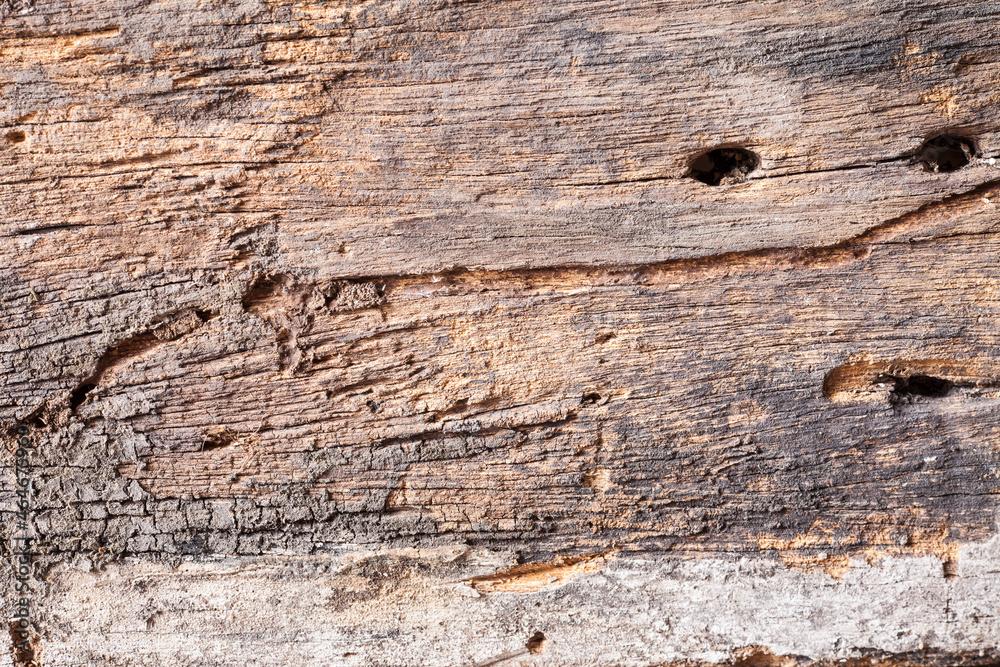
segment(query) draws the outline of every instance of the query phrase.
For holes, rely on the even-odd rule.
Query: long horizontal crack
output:
[[[37,227],[15,231],[13,235],[20,236],[40,235],[62,231],[70,231],[86,227],[87,225],[66,223],[64,224],[57,224]]]
[[[919,235],[935,220],[943,226],[953,224],[954,208],[980,204],[983,198],[1000,197],[1000,177],[982,183],[968,190],[947,196],[875,225],[848,239],[827,245],[807,247],[784,246],[718,253],[710,255],[631,264],[587,263],[566,263],[541,267],[517,267],[497,269],[485,269],[457,266],[433,272],[402,274],[345,274],[333,276],[332,280],[380,283],[386,291],[426,284],[429,278],[442,287],[461,282],[499,283],[519,279],[535,284],[545,284],[545,279],[553,280],[554,274],[562,274],[554,280],[595,285],[620,283],[623,278],[648,284],[667,277],[676,282],[678,271],[692,277],[723,269],[728,272],[740,270],[768,270],[807,266],[821,266],[864,257],[873,246],[915,240],[924,241],[952,236],[943,229],[941,234]]]

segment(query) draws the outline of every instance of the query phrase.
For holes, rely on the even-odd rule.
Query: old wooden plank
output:
[[[845,244],[819,249],[745,253],[696,262],[685,260],[624,270],[580,269],[458,273],[363,282],[313,281],[283,273],[262,279],[227,302],[202,302],[172,318],[152,317],[148,330],[111,343],[60,403],[38,417],[43,426],[61,426],[47,452],[45,479],[65,479],[65,466],[79,467],[72,490],[52,486],[52,510],[40,512],[50,549],[71,552],[80,541],[122,553],[257,552],[278,548],[313,549],[340,542],[405,544],[424,536],[453,535],[500,548],[514,544],[539,555],[602,550],[700,552],[780,551],[792,563],[816,563],[836,572],[852,557],[934,552],[952,569],[957,540],[984,539],[995,529],[998,407],[996,212],[996,187],[921,210]],[[121,499],[114,516],[89,517],[87,497],[120,474]],[[850,390],[831,397],[834,382],[851,382]],[[59,498],[72,498],[75,516],[60,509]],[[224,501],[223,519],[212,518],[216,501]]]
[[[183,3],[62,4],[8,19],[2,29],[7,138],[1,157],[5,234],[65,262],[80,245],[152,274],[198,265],[219,268],[255,259],[336,276],[414,273],[466,267],[504,268],[588,263],[629,264],[777,246],[827,244],[1000,175],[985,161],[951,174],[927,172],[914,157],[926,137],[950,129],[971,136],[982,159],[998,156],[996,3],[825,3],[822,11],[786,0],[699,5],[683,2],[397,4],[387,1],[294,7],[254,2],[196,7]],[[713,189],[685,176],[696,156],[711,147],[736,144],[758,152],[762,164],[746,184]],[[267,231],[267,242],[240,244],[252,230]]]
[[[998,5],[994,2],[757,2],[354,2],[314,3],[0,2],[0,406],[3,590],[32,581],[32,644],[12,645],[9,660],[21,667],[42,654],[55,665],[105,661],[127,664],[267,664],[279,644],[292,661],[357,664],[627,664],[703,660],[758,667],[837,659],[984,663],[999,637],[994,606],[1000,387],[998,349]],[[754,169],[709,185],[692,177],[710,148],[751,150]],[[33,535],[28,579],[18,579],[19,479],[32,489],[23,527]],[[186,637],[192,627],[234,632],[224,646]],[[1,609],[15,622],[25,605],[8,593]],[[263,620],[261,608],[295,622]]]

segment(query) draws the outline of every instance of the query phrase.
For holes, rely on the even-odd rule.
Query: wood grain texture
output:
[[[599,579],[606,562],[773,562],[836,582],[881,562],[931,562],[950,586],[961,577],[961,549],[991,542],[1000,508],[1000,214],[1000,35],[996,2],[750,2],[341,2],[21,2],[0,2],[0,434],[7,589],[15,579],[20,443],[30,455],[30,527],[36,588],[63,563],[233,563],[238,570],[262,558],[323,559],[335,554],[453,547],[498,555],[495,570],[460,569],[474,590],[499,595],[544,595],[549,580]],[[851,629],[840,644],[811,649],[804,661],[855,657],[854,649],[967,659],[1000,635],[975,625],[979,607],[946,643],[931,622],[922,647]],[[743,660],[737,650],[764,641],[780,664],[772,635],[740,629],[715,642],[705,628],[688,651],[635,653],[644,660]],[[719,147],[754,151],[760,166],[715,188],[690,177],[700,155]],[[566,664],[628,664],[630,653],[550,658],[531,650],[503,658]],[[944,134],[957,137],[961,169],[929,159],[924,142]],[[388,664],[431,664],[438,637],[412,656],[364,654]],[[55,623],[57,603],[50,597],[40,618]],[[89,575],[64,579],[85,591]],[[55,638],[40,621],[31,636]]]
[[[732,2],[706,7],[689,3],[401,3],[383,2],[288,6],[253,2],[206,5],[191,3],[51,4],[5,21],[2,32],[6,109],[1,120],[22,139],[0,153],[6,188],[0,203],[11,213],[0,232],[46,244],[86,246],[151,278],[161,270],[226,266],[247,253],[238,240],[250,229],[272,229],[269,248],[284,264],[333,276],[415,273],[473,266],[495,268],[594,263],[629,264],[777,246],[828,244],[996,176],[987,164],[947,176],[925,172],[911,158],[927,136],[952,127],[974,132],[983,157],[998,155],[996,4],[862,3]],[[761,154],[762,166],[745,186],[713,192],[684,176],[696,154],[718,145],[745,144]],[[44,235],[53,225],[67,235]]]
[[[937,209],[922,213],[880,241],[809,253],[793,252],[621,272],[589,270],[494,275],[462,273],[436,279],[404,278],[364,290],[356,284],[310,286],[283,275],[265,281],[234,307],[173,342],[140,333],[125,341],[149,340],[122,361],[122,343],[111,346],[100,363],[109,366],[69,416],[69,433],[47,478],[60,481],[59,469],[102,442],[110,460],[133,457],[113,470],[141,486],[101,544],[117,551],[158,551],[188,528],[179,550],[248,550],[254,553],[271,539],[277,547],[453,534],[499,546],[513,540],[530,550],[673,549],[743,551],[810,536],[803,549],[846,557],[856,550],[927,551],[947,557],[949,538],[982,538],[994,529],[998,387],[960,384],[941,396],[887,394],[873,402],[834,402],[823,395],[824,375],[852,360],[940,359],[996,369],[997,255],[974,222],[995,225],[992,209],[977,195],[936,208],[971,211],[962,235],[941,228],[934,239],[911,243],[940,223]],[[226,528],[220,536],[210,523],[172,525],[157,537],[135,524],[177,509],[176,499],[209,508],[222,499]],[[48,544],[94,533],[59,511]],[[352,292],[373,295],[344,309],[336,305]],[[252,499],[248,516],[234,511],[233,498]],[[961,275],[946,260],[961,257]]]
[[[508,569],[513,556],[454,546],[438,550],[332,554],[308,557],[248,557],[169,564],[129,559],[92,570],[85,564],[61,564],[49,571],[44,621],[50,632],[41,655],[54,664],[239,665],[384,665],[545,665],[594,664],[699,667],[722,663],[734,667],[791,667],[803,665],[865,667],[991,667],[998,658],[995,641],[1000,594],[995,584],[997,539],[978,549],[962,548],[962,576],[943,580],[936,559],[887,559],[876,568],[860,562],[838,582],[820,572],[802,573],[772,562],[705,559],[665,562],[650,558],[616,557],[596,572],[534,592],[478,592],[461,581],[471,574]],[[817,660],[816,655],[843,656]]]

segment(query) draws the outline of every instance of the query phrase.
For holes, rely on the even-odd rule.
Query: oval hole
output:
[[[760,159],[755,153],[743,148],[731,147],[713,149],[698,156],[691,165],[690,176],[703,183],[713,186],[736,184],[746,181],[748,174],[758,168],[760,164]]]
[[[956,171],[967,166],[977,154],[975,144],[972,139],[952,134],[942,134],[926,141],[919,150],[919,157],[925,168],[929,171],[946,173]]]

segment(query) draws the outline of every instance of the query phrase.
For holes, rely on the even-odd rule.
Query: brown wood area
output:
[[[1000,513],[1000,5],[993,1],[366,1],[360,3],[0,0],[0,500],[8,619],[17,607],[18,444],[30,453],[30,530],[36,591],[64,563],[216,563],[269,557],[322,558],[351,550],[426,550],[460,545],[484,556],[458,575],[476,595],[536,595],[599,574],[608,564],[717,558],[773,562],[836,583],[862,563],[932,557],[947,583],[961,578],[961,551],[996,536]],[[789,657],[747,635],[675,652],[672,664],[988,664],[1000,627],[922,640],[918,650],[847,637],[831,651]],[[516,640],[527,647],[468,664],[666,664],[640,653],[558,654],[558,639]],[[68,648],[50,649],[60,632],[55,602],[37,602],[40,664],[92,664]],[[344,651],[343,664],[449,664],[430,639],[412,654]],[[144,663],[123,648],[119,664],[230,664],[223,657]],[[12,626],[11,665],[35,664]]]

